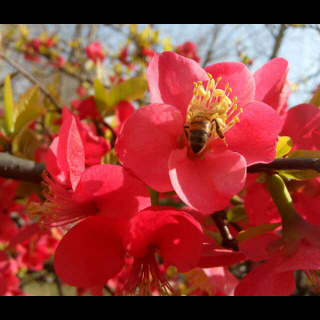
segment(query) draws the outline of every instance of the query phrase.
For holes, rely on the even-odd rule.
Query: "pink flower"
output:
[[[175,51],[176,53],[185,57],[193,60],[197,62],[198,63],[200,63],[200,59],[197,53],[197,45],[192,42],[188,41],[181,45],[179,45]]]
[[[135,110],[132,104],[127,101],[122,101],[117,104],[115,113],[117,122],[117,132],[119,133],[121,130],[126,120],[133,114]]]
[[[95,63],[98,63],[98,61],[103,62],[104,58],[105,58],[105,54],[101,43],[97,41],[90,44],[86,47],[86,51],[87,57]]]
[[[267,261],[250,272],[240,283],[236,289],[235,294],[238,296],[287,296],[293,294],[296,289],[294,272],[298,270],[303,270],[311,280],[316,289],[320,289],[320,281],[315,271],[320,270],[320,243],[319,228],[318,228],[296,215],[291,222],[290,226],[286,226],[285,236],[272,241],[268,244],[269,257],[264,257],[263,260],[269,259]]]
[[[298,149],[303,150],[317,150],[319,146],[318,136],[320,128],[320,111],[319,107],[313,105],[307,104],[301,104],[290,109],[287,113],[283,129],[281,135],[284,136],[290,136],[294,142],[293,151]]]
[[[261,162],[266,163],[271,162],[275,157],[275,149],[278,139],[278,134],[281,129],[281,120],[273,109],[261,102],[254,101],[255,89],[254,78],[243,63],[221,63],[210,66],[204,70],[195,62],[171,52],[165,52],[154,57],[150,64],[147,75],[150,89],[151,105],[139,109],[127,120],[123,127],[116,145],[117,154],[124,167],[134,172],[139,178],[156,191],[167,192],[174,190],[187,205],[205,214],[224,209],[234,195],[241,191],[244,185],[246,176],[246,166]],[[197,114],[198,109],[210,115],[212,126],[207,135],[208,141],[200,152],[191,149],[187,136],[192,118],[192,113]],[[225,135],[225,141],[221,140]]]
[[[269,105],[275,109],[280,115],[284,115],[287,110],[288,100],[290,93],[290,86],[287,80],[286,81],[289,68],[288,62],[282,58],[276,58],[271,60],[254,73],[254,77],[256,85],[256,89],[255,100],[261,101]]]
[[[84,86],[80,85],[77,89],[77,91],[78,95],[82,97],[86,96],[86,90]]]
[[[74,108],[78,111],[81,120],[82,120],[90,118],[93,120],[100,120],[101,116],[96,105],[94,97],[90,97],[84,100],[73,100],[71,103]]]
[[[35,216],[40,216],[40,222],[46,226],[50,227],[68,224],[83,219],[92,215],[102,214],[106,216],[116,216],[126,218],[134,216],[137,212],[149,206],[150,204],[149,194],[144,184],[129,174],[124,168],[114,165],[96,165],[85,170],[85,155],[84,148],[75,116],[69,116],[62,126],[58,137],[53,142],[48,152],[47,156],[46,167],[52,178],[45,177],[45,180],[47,189],[44,194],[46,198],[45,203],[41,205],[34,203],[29,206],[29,212]]]
[[[318,146],[319,142],[317,134],[320,127],[320,111],[318,107],[310,104],[302,104],[289,109],[285,115],[285,120],[281,136],[288,136],[292,138],[293,142],[293,146],[292,151],[299,150],[318,150]],[[269,193],[264,185],[255,181],[259,175],[250,176],[251,181],[248,185],[244,204],[250,219],[250,223],[257,225],[261,224],[281,222],[281,218],[277,209]],[[292,192],[291,192],[294,204],[298,212],[311,223],[320,224],[320,216],[318,210],[320,203],[320,179],[313,179],[308,181],[291,181],[287,183]]]
[[[0,252],[0,296],[7,296],[11,295],[15,292],[19,291],[19,280],[16,275],[17,271],[17,267],[15,262],[9,258],[7,254],[5,252],[1,251]]]
[[[81,122],[79,117],[73,115],[73,114],[66,106],[63,110],[63,123],[67,121],[71,116],[75,119],[77,126],[79,132],[81,137],[84,149],[85,155],[85,165],[89,166],[101,164],[101,160],[104,155],[108,153],[111,149],[109,142],[103,137],[97,135],[96,128],[93,124],[91,126],[85,122]],[[82,109],[83,113],[85,111]]]
[[[168,207],[151,207],[142,211],[130,220],[113,219],[101,216],[88,218],[71,229],[62,240],[56,252],[55,259],[55,268],[57,273],[63,281],[71,285],[86,288],[101,286],[105,285],[109,279],[113,278],[121,271],[125,264],[125,256],[127,252],[134,260],[131,270],[131,275],[124,289],[125,294],[135,294],[139,286],[139,294],[148,294],[152,287],[156,286],[161,294],[172,293],[172,288],[163,275],[154,254],[159,253],[163,259],[165,267],[172,265],[177,267],[180,272],[186,272],[195,267],[200,257],[203,238],[202,228],[192,217],[185,213]],[[152,278],[150,283],[150,274]]]
[[[65,62],[65,58],[59,55],[59,56],[54,59],[54,60],[50,62],[51,65],[57,68],[62,68],[66,61]]]

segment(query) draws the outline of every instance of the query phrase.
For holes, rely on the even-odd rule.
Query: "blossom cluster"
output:
[[[18,195],[24,183],[0,178],[0,295],[25,295],[19,282],[19,276],[26,270],[41,271],[53,256],[55,272],[63,283],[77,288],[79,295],[90,291],[93,295],[103,295],[106,288],[115,295],[212,295],[218,296],[291,295],[296,291],[295,271],[302,269],[316,292],[320,287],[320,213],[320,177],[309,171],[308,178],[295,179],[296,172],[291,171],[248,174],[248,167],[259,164],[269,164],[277,158],[296,157],[307,157],[308,152],[319,157],[320,117],[319,106],[304,104],[289,108],[290,87],[287,77],[289,69],[288,62],[281,58],[272,59],[253,74],[244,63],[236,62],[220,62],[202,69],[195,44],[188,42],[171,51],[156,53],[149,44],[156,40],[139,34],[138,40],[147,68],[146,75],[151,102],[137,108],[128,94],[125,99],[120,99],[105,113],[101,106],[101,96],[93,95],[83,87],[77,88],[81,98],[64,107],[53,121],[58,128],[36,151],[38,162],[45,162],[46,169],[43,173],[43,189],[20,199]],[[48,37],[42,40],[34,39],[25,42],[25,58],[37,63],[39,55],[49,55],[56,45],[56,39]],[[85,47],[87,58],[100,68],[107,55],[99,41]],[[122,64],[132,70],[136,56],[129,54],[129,47],[125,46],[118,56]],[[231,272],[231,266],[251,264],[247,275],[240,277]],[[126,81],[121,78],[114,83],[125,88]],[[64,65],[60,58],[56,57],[59,68]],[[29,122],[28,129],[37,124]],[[110,107],[110,99],[103,102]]]

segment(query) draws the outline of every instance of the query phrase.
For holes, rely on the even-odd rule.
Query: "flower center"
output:
[[[236,123],[240,122],[239,116],[243,111],[242,107],[239,110],[237,103],[237,97],[235,97],[231,100],[232,89],[227,82],[225,86],[224,90],[218,88],[219,82],[223,79],[220,77],[214,81],[212,75],[208,73],[209,79],[206,88],[201,81],[195,82],[193,96],[188,107],[185,128],[185,135],[194,154],[200,154],[205,151],[208,143],[209,142],[218,138],[222,139],[228,147],[226,142],[225,133],[231,129]]]
[[[132,296],[136,295],[141,296],[151,296],[156,291],[159,295],[164,296],[171,295],[175,295],[175,291],[169,283],[161,270],[155,256],[157,249],[152,245],[150,245],[147,252],[145,256],[141,258],[135,258],[132,267],[130,276],[128,281],[124,288],[123,293],[126,295]]]
[[[46,201],[42,204],[33,202],[27,207],[31,218],[35,218],[39,217],[39,222],[42,227],[56,227],[73,223],[87,217],[94,212],[98,212],[98,208],[95,207],[95,203],[89,202],[91,203],[77,204],[72,198],[72,192],[64,189],[48,177],[48,173],[44,173],[43,177],[44,179],[45,190],[43,193],[46,199]]]

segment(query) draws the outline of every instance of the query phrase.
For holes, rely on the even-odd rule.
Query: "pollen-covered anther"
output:
[[[202,84],[204,83],[200,81],[194,83],[194,90],[193,97],[191,101],[188,109],[187,122],[189,121],[192,115],[192,107],[199,108],[199,107],[206,108],[212,112],[211,121],[216,121],[220,127],[219,129],[221,133],[220,135],[224,134],[240,121],[239,115],[243,112],[242,108],[239,109],[237,102],[238,101],[237,97],[231,97],[233,91],[228,82],[225,84],[224,88],[218,88],[219,84],[222,80],[222,77],[218,77],[215,81],[212,76],[212,75],[208,73],[209,80],[208,81],[206,87]],[[219,134],[214,136],[218,138]]]

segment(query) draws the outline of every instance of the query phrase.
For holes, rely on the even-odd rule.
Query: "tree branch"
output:
[[[249,173],[270,172],[280,170],[312,170],[316,171],[320,173],[320,159],[314,158],[288,158],[286,159],[277,159],[272,162],[268,164],[258,164],[248,167],[247,172]]]
[[[233,251],[239,252],[239,248],[238,243],[236,239],[234,239],[229,230],[228,225],[228,220],[226,216],[226,212],[224,211],[218,211],[211,215],[211,216],[215,223],[221,235],[222,239],[222,241],[221,246],[225,248],[235,250]]]
[[[288,28],[288,25],[286,24],[281,24],[278,34],[275,37],[275,42],[272,54],[270,58],[270,60],[276,58],[277,56],[283,41],[285,33]]]
[[[41,163],[37,163],[33,161],[20,158],[2,152],[0,155],[0,177],[19,180],[36,183],[40,183],[43,179],[42,178],[42,173],[45,169],[45,165]]]
[[[37,163],[33,161],[20,158],[10,155],[4,152],[0,152],[0,177],[38,183],[42,182],[42,173],[45,169],[45,164],[41,163]],[[250,174],[265,172],[266,173],[272,173],[279,170],[313,170],[320,173],[320,159],[314,158],[288,158],[286,159],[277,159],[268,164],[257,164],[247,168],[247,172]]]

